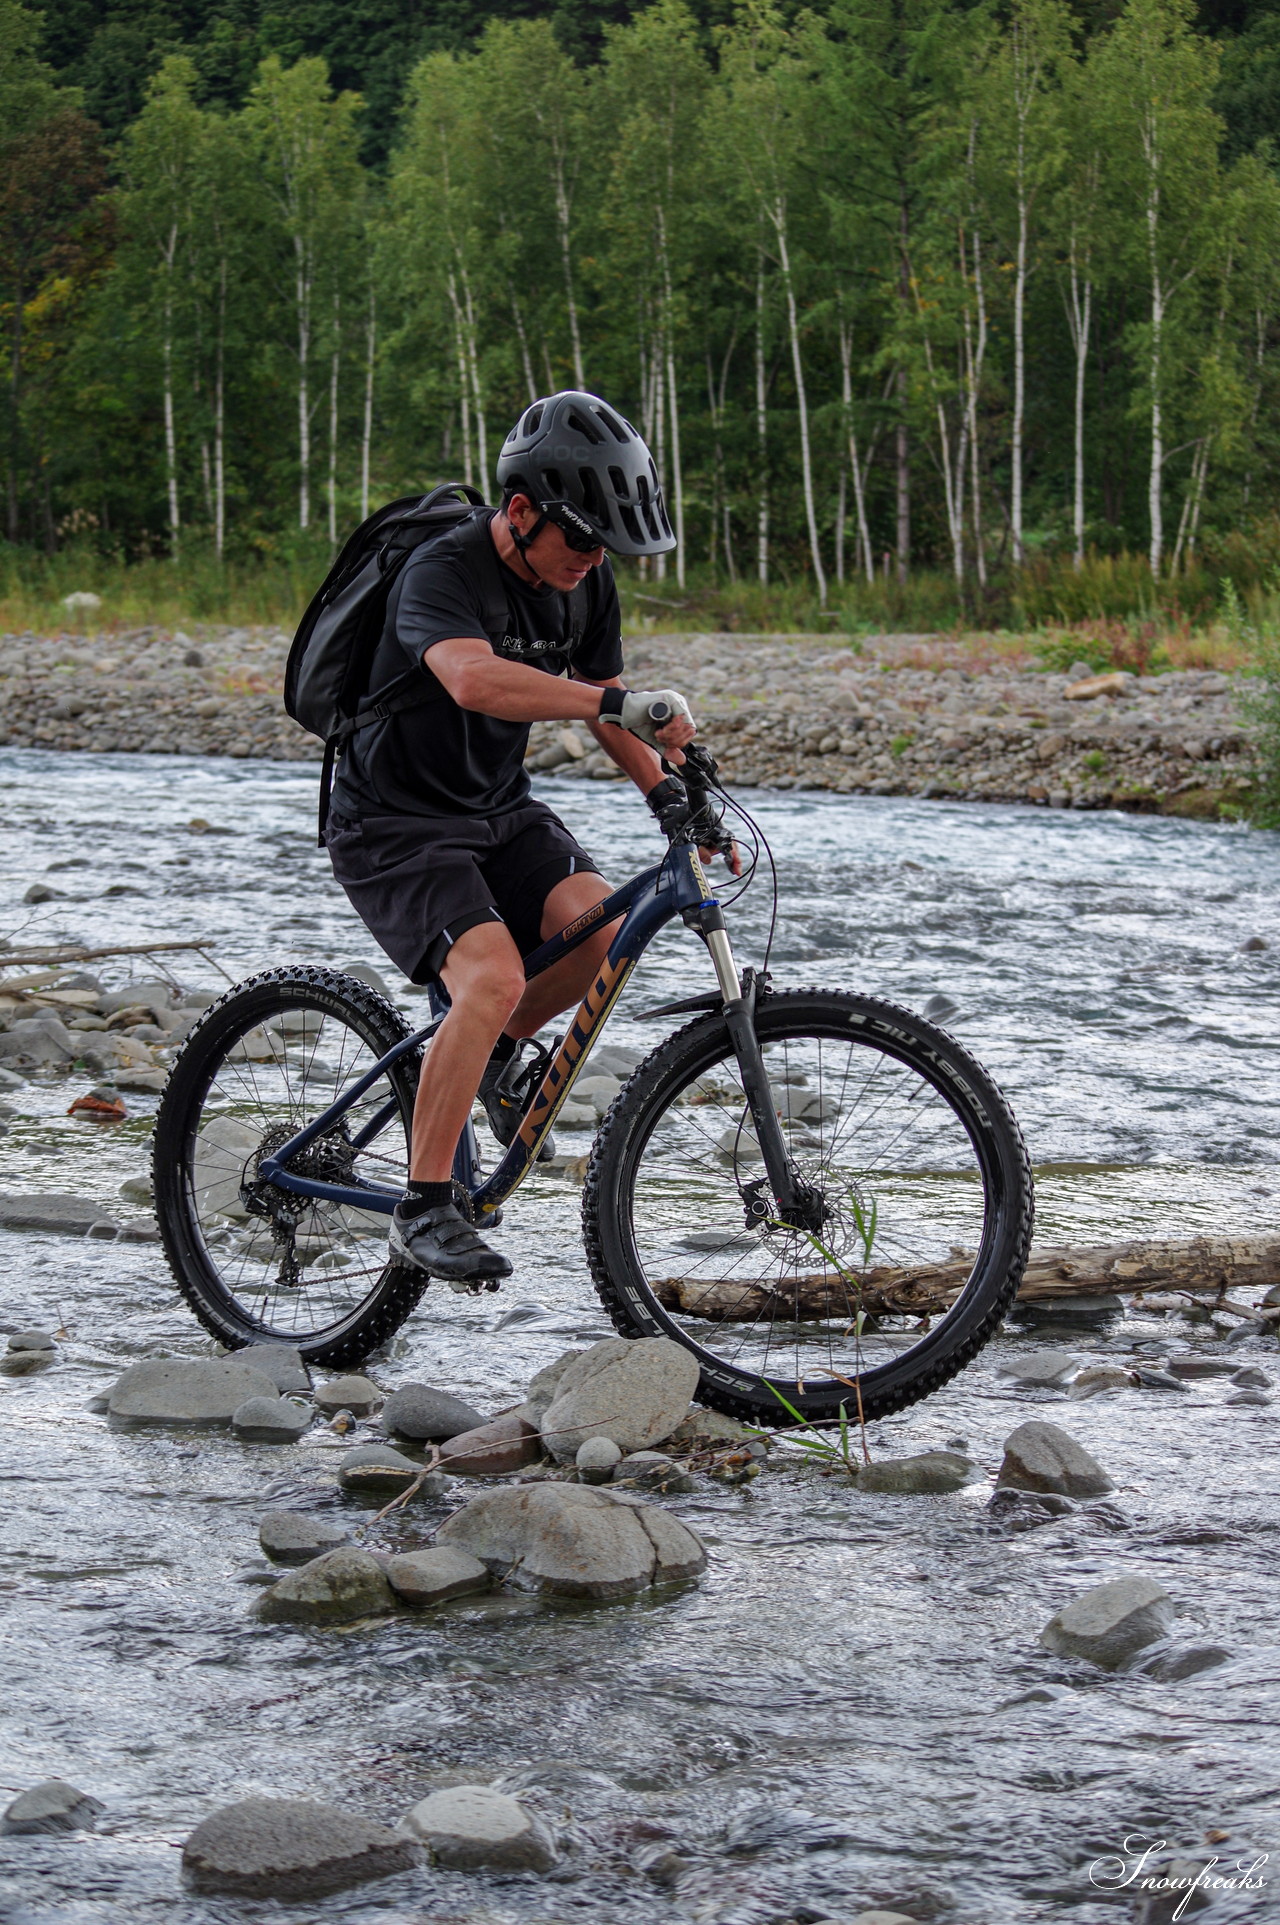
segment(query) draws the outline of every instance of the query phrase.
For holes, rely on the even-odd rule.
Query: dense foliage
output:
[[[1280,288],[1280,196],[1269,135],[1280,94],[1280,19],[1266,13],[1197,19],[1188,0],[1071,9],[1063,0],[829,0],[819,13],[770,6],[563,0],[560,8],[240,0],[68,0],[47,20],[0,0],[0,314],[7,336],[4,530],[10,543],[94,542],[128,554],[310,550],[338,538],[369,503],[452,474],[490,485],[498,442],[527,398],[569,383],[599,389],[632,415],[656,448],[683,543],[675,569],[723,579],[806,575],[819,601],[832,581],[944,567],[971,608],[1014,566],[1029,595],[1052,558],[1140,551],[1148,587],[1197,574],[1200,555],[1260,554],[1280,503],[1275,397]]]

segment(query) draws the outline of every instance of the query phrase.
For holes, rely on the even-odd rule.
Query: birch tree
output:
[[[614,244],[610,251],[613,274],[624,287],[647,293],[658,379],[650,378],[650,409],[663,408],[667,462],[663,482],[669,493],[677,546],[674,557],[678,586],[685,587],[687,564],[679,368],[685,324],[687,281],[694,264],[692,215],[702,151],[701,124],[709,77],[697,40],[695,22],[682,0],[660,0],[608,37],[601,98],[608,103],[610,124],[616,127],[614,167],[604,205]]]
[[[1223,129],[1212,103],[1218,64],[1217,50],[1193,31],[1193,0],[1128,0],[1125,10],[1098,49],[1092,64],[1113,133],[1109,162],[1112,194],[1128,225],[1128,253],[1147,283],[1147,322],[1133,336],[1142,371],[1141,396],[1149,422],[1148,557],[1153,577],[1160,574],[1165,558],[1164,493],[1169,426],[1168,393],[1183,344],[1177,332],[1188,293],[1204,263],[1218,219],[1221,191],[1218,155]]]
[[[1010,430],[1010,530],[1013,562],[1020,566],[1025,559],[1024,498],[1024,461],[1026,406],[1026,298],[1029,279],[1037,263],[1035,226],[1042,204],[1062,165],[1061,117],[1059,109],[1059,75],[1068,55],[1071,17],[1062,0],[1016,0],[979,98],[984,149],[995,158],[1005,192],[991,195],[996,205],[1008,202],[1007,232],[1012,256],[1012,316],[1013,388]]]
[[[265,183],[273,203],[282,244],[281,292],[292,319],[292,350],[295,363],[298,466],[298,526],[305,531],[311,525],[312,417],[316,403],[314,367],[319,336],[331,315],[337,252],[335,241],[359,176],[355,119],[360,103],[355,93],[332,95],[324,61],[306,58],[287,70],[275,55],[263,62],[246,110],[247,121],[257,138]]]
[[[792,201],[800,155],[806,146],[805,96],[810,82],[796,46],[775,12],[761,0],[746,0],[740,24],[722,43],[722,62],[726,85],[723,143],[737,155],[742,185],[759,215],[764,248],[773,261],[785,314],[795,395],[803,496],[811,565],[820,604],[825,605],[828,589],[819,535],[811,425],[800,318],[800,280],[804,265],[795,245],[796,222]]]
[[[125,160],[128,189],[125,206],[126,225],[146,247],[151,262],[150,289],[158,324],[166,503],[171,557],[176,560],[180,553],[182,518],[176,390],[178,378],[179,334],[188,297],[188,255],[193,246],[195,201],[204,148],[203,118],[191,95],[197,73],[186,56],[170,56],[148,87],[146,102],[128,137]]]

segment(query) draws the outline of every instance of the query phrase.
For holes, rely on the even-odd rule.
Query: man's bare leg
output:
[[[617,924],[608,925],[526,986],[523,963],[506,926],[492,921],[465,932],[451,948],[441,971],[452,1005],[428,1049],[417,1093],[412,1130],[411,1181],[448,1181],[452,1174],[454,1153],[493,1048],[503,1032],[516,1040],[532,1035],[553,1016],[578,1004],[599,968]],[[548,893],[540,932],[546,940],[610,893],[600,876],[587,872],[566,878]]]

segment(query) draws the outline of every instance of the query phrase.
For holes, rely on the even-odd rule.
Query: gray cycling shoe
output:
[[[485,1109],[491,1131],[504,1149],[513,1142],[526,1112],[551,1060],[551,1053],[540,1045],[533,1044],[535,1055],[528,1064],[523,1063],[519,1050],[505,1064],[488,1063],[477,1094]],[[554,1153],[554,1139],[549,1134],[540,1148],[537,1161],[548,1161]]]
[[[451,1202],[406,1218],[398,1205],[392,1217],[388,1244],[392,1258],[446,1282],[456,1291],[474,1294],[481,1289],[496,1290],[503,1279],[512,1275],[511,1261],[488,1245]]]

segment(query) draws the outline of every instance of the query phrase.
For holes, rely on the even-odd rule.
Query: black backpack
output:
[[[425,495],[399,499],[371,515],[348,539],[303,616],[292,643],[285,670],[284,709],[291,718],[324,742],[318,817],[319,842],[323,845],[336,754],[355,732],[431,700],[437,691],[420,666],[413,666],[380,690],[368,689],[373,657],[385,628],[391,594],[412,556],[469,523],[477,536],[471,548],[485,626],[491,637],[501,638],[510,619],[502,568],[480,510],[485,507],[483,496],[466,483],[448,483]],[[569,599],[570,647],[580,639],[584,624],[584,596],[577,590]]]

